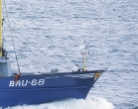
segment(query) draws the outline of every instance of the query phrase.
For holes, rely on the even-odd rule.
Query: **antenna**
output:
[[[81,52],[82,58],[82,71],[86,71],[87,69],[87,60],[88,52],[85,46],[84,48]]]

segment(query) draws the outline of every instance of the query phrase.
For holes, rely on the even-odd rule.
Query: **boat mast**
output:
[[[2,35],[2,24],[3,20],[2,15],[2,0],[0,0],[0,57],[4,56],[3,55],[3,48]]]

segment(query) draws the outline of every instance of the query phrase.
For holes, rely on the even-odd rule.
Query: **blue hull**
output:
[[[0,78],[0,107],[4,107],[17,105],[30,104],[37,104],[44,103],[48,102],[61,100],[71,98],[85,98],[87,95],[90,89],[96,81],[98,79],[94,77],[94,74],[98,71],[93,71],[91,72],[82,72],[84,73],[79,72],[71,73],[73,72],[66,74],[68,73],[45,75],[47,74],[35,75],[24,75],[20,77],[18,81],[15,80],[14,76],[12,77],[4,77]]]

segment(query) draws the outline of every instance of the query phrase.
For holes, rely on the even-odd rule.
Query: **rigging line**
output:
[[[17,66],[18,73],[21,73],[20,67],[17,54],[16,52],[15,41],[13,37],[11,38],[14,51],[15,55],[16,62]],[[2,1],[4,1],[3,4],[4,2],[5,11],[6,15],[5,13],[5,17],[7,17],[8,27],[10,31],[12,31],[11,24],[9,18],[7,9],[5,0]],[[11,36],[12,36],[12,35],[11,34]]]

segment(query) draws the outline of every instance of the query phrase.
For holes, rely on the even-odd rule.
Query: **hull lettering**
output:
[[[21,80],[15,81],[13,80],[9,81],[9,87],[21,87],[34,86],[41,86],[45,85],[45,79],[32,79],[30,80]]]

